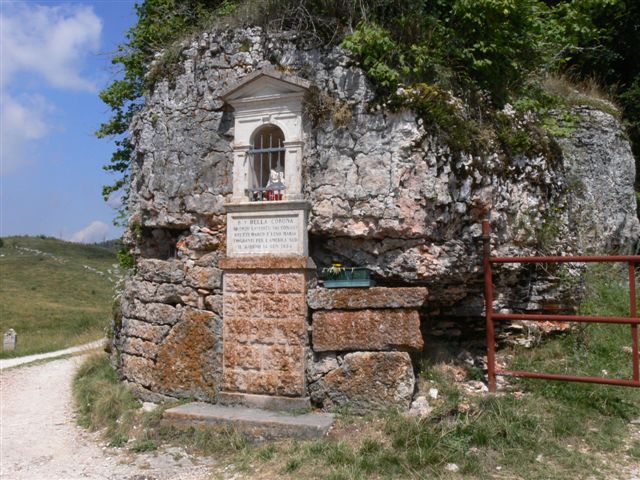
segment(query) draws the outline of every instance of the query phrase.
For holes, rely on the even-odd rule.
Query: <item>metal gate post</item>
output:
[[[635,262],[629,261],[628,265],[629,267],[629,283],[630,305],[630,316],[636,320],[638,317],[637,311],[636,292],[635,269]],[[632,346],[633,377],[636,382],[640,381],[639,353],[638,352],[638,324],[631,324]]]
[[[490,259],[491,251],[490,239],[491,227],[489,219],[485,219],[482,223],[483,257],[485,292],[486,325],[487,337],[487,363],[488,387],[490,392],[496,392],[495,355],[495,340],[493,316],[493,297],[492,268]]]

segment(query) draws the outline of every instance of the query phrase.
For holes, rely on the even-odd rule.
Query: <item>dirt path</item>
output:
[[[100,444],[97,437],[76,426],[71,395],[71,382],[74,372],[85,357],[80,356],[56,360],[43,364],[0,371],[0,479],[48,480],[52,479],[71,480],[75,479],[162,480],[166,479],[197,480],[210,478],[207,472],[211,466],[177,448],[161,449],[155,452],[133,454],[125,450],[107,448]]]
[[[59,357],[83,352],[87,352],[104,346],[106,339],[102,339],[81,345],[61,350],[39,354],[28,355],[19,357],[0,360],[0,370],[26,364],[37,361],[46,359]]]

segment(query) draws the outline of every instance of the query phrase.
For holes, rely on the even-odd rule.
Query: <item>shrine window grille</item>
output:
[[[284,134],[280,128],[274,125],[267,125],[260,128],[254,133],[251,148],[248,153],[249,157],[250,175],[248,193],[249,201],[274,201],[283,200],[286,187],[285,182],[285,157]]]

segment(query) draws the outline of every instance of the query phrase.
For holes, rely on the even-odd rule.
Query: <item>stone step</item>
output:
[[[254,394],[231,392],[219,392],[217,398],[218,404],[226,406],[240,406],[259,409],[270,410],[295,414],[301,414],[311,411],[311,403],[309,397],[290,397]]]
[[[297,415],[283,413],[254,408],[216,405],[202,402],[192,402],[171,408],[164,412],[162,424],[180,429],[185,429],[191,427],[218,430],[230,427],[250,439],[256,441],[281,439],[286,438],[313,439],[321,437],[327,434],[334,420],[334,415],[327,413],[308,413]]]

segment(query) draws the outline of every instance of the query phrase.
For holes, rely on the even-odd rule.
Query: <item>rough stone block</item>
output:
[[[283,295],[283,300],[287,300],[286,305],[286,312],[287,316],[302,316],[306,317],[308,312],[307,302],[305,296],[301,294],[294,294],[292,295],[287,295],[285,298]]]
[[[226,317],[224,321],[224,339],[241,343],[261,343],[266,344],[275,342],[275,336],[276,320],[272,319],[249,319],[237,317]]]
[[[142,357],[125,354],[124,353],[121,358],[121,371],[123,376],[130,381],[148,388],[154,385],[155,364],[150,359]]]
[[[207,267],[212,267],[217,265],[220,257],[221,256],[220,252],[213,252],[202,255],[196,261],[196,266]]]
[[[188,269],[186,276],[186,280],[189,285],[195,288],[201,288],[211,290],[221,288],[222,282],[222,270],[212,267],[200,267],[196,266]]]
[[[223,277],[224,289],[225,294],[233,292],[242,293],[250,291],[250,283],[247,274],[233,273],[225,273]]]
[[[181,283],[184,279],[184,274],[182,261],[174,260],[144,259],[144,258],[137,261],[137,275],[146,281],[162,283]]]
[[[357,352],[345,355],[341,366],[325,375],[323,379],[313,385],[312,392],[314,400],[321,399],[325,407],[348,406],[355,412],[365,412],[371,410],[394,407],[409,408],[412,397],[415,383],[413,368],[408,352]]]
[[[164,326],[154,325],[146,322],[124,317],[123,320],[123,330],[124,335],[132,337],[137,337],[157,344],[161,341],[169,330],[170,326]]]
[[[162,392],[175,396],[193,396],[199,399],[214,399],[220,382],[222,367],[222,322],[220,318],[211,312],[189,308],[184,308],[182,314],[181,319],[171,330],[162,344],[158,347],[157,362],[157,384],[162,386]]]
[[[261,296],[262,298],[262,302],[261,315],[259,314],[257,315],[267,318],[278,318],[284,316],[288,316],[288,302],[280,296],[274,295],[270,295],[266,294]]]
[[[238,370],[224,369],[223,384],[225,390],[233,392],[241,392],[259,394],[291,396],[300,396],[304,395],[304,376],[301,374],[296,374],[274,371],[264,370],[260,371]]]
[[[151,359],[155,359],[158,351],[158,346],[154,343],[137,338],[133,337],[129,337],[124,339],[122,343],[122,351],[127,354],[136,355],[144,357]]]
[[[243,393],[220,392],[218,395],[218,404],[228,406],[240,406],[250,408],[256,408],[281,412],[293,412],[310,411],[311,405],[309,397],[289,397],[270,395],[263,395]]]
[[[193,428],[202,428],[225,431],[231,428],[239,432],[244,436],[254,440],[274,440],[291,438],[306,439],[312,439],[319,438],[327,434],[333,422],[333,415],[325,413],[309,413],[301,415],[286,415],[280,412],[273,412],[261,409],[224,406],[196,402],[167,409],[163,416],[162,424],[180,429]]]
[[[173,305],[181,303],[190,304],[197,300],[198,295],[193,289],[179,285],[167,283],[154,283],[145,281],[133,280],[127,286],[124,294],[129,295],[133,298],[146,303],[161,303]]]
[[[324,352],[312,356],[308,362],[306,368],[306,373],[308,381],[312,382],[316,381],[329,372],[339,367],[339,366],[335,352]]]
[[[220,269],[229,270],[266,270],[289,269],[304,269],[315,268],[313,262],[309,257],[296,255],[292,256],[262,255],[253,257],[229,257],[221,258],[219,262]]]
[[[223,295],[210,295],[205,298],[205,304],[206,308],[212,311],[217,314],[222,315],[223,311]]]
[[[306,281],[305,274],[300,272],[299,273],[290,273],[282,273],[278,275],[278,293],[304,293],[306,288]]]
[[[250,282],[250,287],[252,292],[259,292],[272,293],[276,292],[276,288],[281,275],[269,273],[254,273],[246,276]]]
[[[304,317],[295,317],[293,318],[289,318],[279,319],[276,321],[273,342],[278,344],[299,345],[306,345],[307,331],[307,325]]]
[[[121,304],[122,308],[122,312],[125,317],[131,317],[155,324],[164,325],[172,325],[177,322],[181,314],[181,309],[170,305],[159,303],[144,303],[138,300],[131,300],[123,299]]]
[[[223,297],[223,309],[225,317],[232,316],[240,316],[248,318],[260,313],[262,309],[262,297],[258,295],[252,295],[248,293],[241,293],[237,294],[225,293]]]
[[[241,344],[230,341],[226,341],[224,345],[224,352],[223,356],[224,360],[224,368],[235,369],[247,369],[258,370],[261,368],[262,360],[262,346],[258,345],[249,345]]]
[[[417,310],[403,310],[382,309],[376,310],[342,311],[343,310],[318,311],[313,314],[313,351],[393,350],[421,350],[424,344],[420,330],[420,319]]]
[[[301,374],[304,368],[304,349],[300,346],[294,346],[283,344],[275,344],[263,347],[263,361],[262,368],[268,370],[277,370],[285,372],[294,372]]]
[[[423,306],[426,300],[428,292],[426,288],[420,287],[401,287],[395,288],[377,287],[369,288],[345,288],[335,289],[317,288],[309,290],[307,297],[309,307],[315,310],[350,309],[391,308],[418,308]]]

